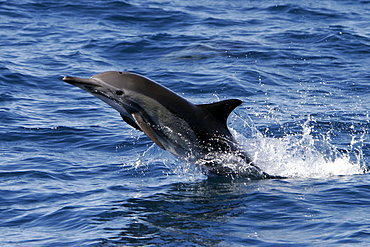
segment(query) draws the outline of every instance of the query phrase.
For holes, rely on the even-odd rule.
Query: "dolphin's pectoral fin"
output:
[[[120,114],[123,120],[131,126],[138,130],[142,131],[142,130],[135,121],[134,121],[130,118],[122,114]]]
[[[142,131],[156,144],[160,147],[165,150],[165,148],[162,144],[157,138],[153,130],[150,125],[147,124],[142,117],[137,111],[136,113],[132,113],[132,115],[135,121],[136,121],[135,125],[139,127],[141,131]]]
[[[237,99],[228,99],[230,100],[226,100],[209,104],[201,104],[196,106],[200,108],[201,109],[205,109],[220,121],[226,125],[229,114],[238,106],[242,103],[242,101]]]

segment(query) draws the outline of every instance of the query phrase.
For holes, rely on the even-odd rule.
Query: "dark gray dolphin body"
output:
[[[148,137],[160,147],[185,160],[204,165],[210,174],[225,176],[245,176],[258,179],[273,178],[260,170],[238,146],[226,124],[229,114],[243,102],[236,99],[231,99],[209,104],[195,105],[166,88],[151,80],[133,73],[109,71],[95,75],[88,79],[69,77],[63,77],[64,81],[81,88],[107,103],[119,112],[124,120],[133,127],[144,132]],[[224,165],[225,160],[241,163],[237,169]]]

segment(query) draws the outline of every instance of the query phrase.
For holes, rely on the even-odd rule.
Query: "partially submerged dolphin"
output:
[[[227,118],[234,109],[242,103],[239,99],[231,99],[209,104],[195,105],[166,88],[149,79],[134,73],[109,71],[95,75],[88,79],[69,77],[63,77],[64,81],[85,90],[108,104],[119,112],[126,123],[143,132],[155,143],[160,147],[185,160],[206,166],[208,175],[233,176],[244,176],[255,179],[274,178],[260,170],[237,144],[227,126]],[[236,162],[231,166],[225,163]]]

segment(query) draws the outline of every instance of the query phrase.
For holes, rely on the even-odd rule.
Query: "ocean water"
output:
[[[310,246],[368,246],[370,242],[369,112],[370,108],[370,2],[357,0],[293,1],[213,1],[109,0],[103,1],[1,0],[0,8],[0,246]],[[62,81],[63,76],[87,77],[109,70],[132,71],[153,79],[194,103],[208,103],[230,98],[241,99],[243,103],[230,117],[228,123],[236,139],[264,171],[287,179],[256,180],[215,177],[209,179],[193,164],[186,164],[153,144],[148,137],[123,122],[118,113],[100,100]]]

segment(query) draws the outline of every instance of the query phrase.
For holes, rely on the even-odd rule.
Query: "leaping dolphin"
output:
[[[63,81],[78,87],[90,93],[108,104],[120,113],[123,120],[133,127],[145,133],[154,143],[178,157],[201,165],[207,168],[207,173],[211,175],[228,176],[245,176],[255,179],[273,178],[254,165],[252,161],[237,144],[227,126],[227,118],[234,109],[242,103],[239,99],[231,99],[209,104],[195,105],[166,88],[149,79],[134,73],[109,71],[92,76],[90,79],[85,79],[73,77],[64,77]],[[230,159],[239,164],[234,164],[237,169],[225,165],[226,159],[230,164]]]

